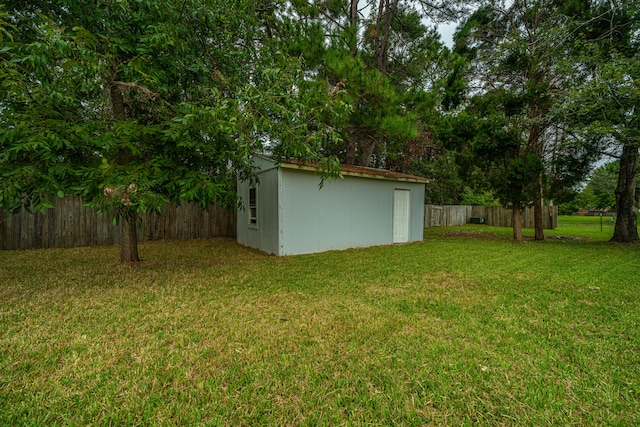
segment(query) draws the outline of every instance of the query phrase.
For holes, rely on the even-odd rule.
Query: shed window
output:
[[[255,227],[257,226],[257,198],[256,189],[257,188],[253,187],[249,189],[249,225]]]

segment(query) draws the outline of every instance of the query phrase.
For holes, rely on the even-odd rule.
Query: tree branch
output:
[[[153,101],[160,99],[160,94],[154,92],[150,90],[145,87],[134,82],[112,81],[111,85],[120,87],[129,90],[134,90],[146,96]]]

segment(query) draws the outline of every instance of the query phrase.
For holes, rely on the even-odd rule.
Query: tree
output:
[[[593,208],[600,209],[605,209],[609,208],[616,211],[616,204],[615,191],[617,184],[619,174],[620,162],[610,162],[595,169],[584,191],[590,192],[593,197]]]
[[[539,177],[543,170],[543,165],[540,157],[523,145],[522,135],[505,106],[509,106],[509,101],[504,99],[510,95],[506,92],[499,91],[472,98],[469,109],[476,121],[471,147],[474,157],[482,166],[485,171],[488,180],[503,206],[512,210],[513,237],[516,242],[523,242],[521,211],[532,203],[539,191],[537,183]]]
[[[614,211],[616,210],[615,190],[617,183],[619,172],[619,161],[614,161],[602,165],[596,168],[591,174],[586,185],[579,191],[571,190],[561,197],[559,201],[559,211],[564,215],[569,215],[581,209],[608,209]]]
[[[418,137],[408,141],[399,156],[392,160],[387,159],[387,165],[392,169],[419,176],[432,177],[429,184],[425,189],[425,203],[434,204],[460,204],[463,191],[464,184],[459,175],[459,169],[453,151],[446,149],[442,143],[431,132],[424,132]]]
[[[470,61],[468,95],[473,98],[470,111],[480,115],[481,133],[487,139],[482,142],[474,136],[474,143],[477,147],[476,153],[490,163],[492,168],[500,167],[502,171],[493,182],[497,192],[502,194],[501,198],[514,212],[514,227],[519,227],[519,209],[529,205],[534,205],[535,240],[544,240],[542,205],[555,148],[554,137],[556,133],[552,106],[561,102],[562,89],[569,77],[562,60],[572,51],[571,34],[573,25],[565,12],[572,5],[552,0],[517,0],[506,4],[481,7],[459,30],[456,40],[456,51],[466,56]],[[514,239],[522,240],[521,233],[514,228]]]
[[[575,96],[572,111],[584,125],[581,131],[587,134],[598,135],[612,150],[619,146],[619,155],[612,154],[620,159],[616,164],[619,169],[615,191],[615,202],[617,214],[616,226],[612,240],[618,242],[638,241],[637,221],[639,193],[638,188],[638,163],[640,159],[640,135],[638,117],[635,111],[640,102],[640,70],[638,63],[640,56],[629,59],[603,59],[598,68],[597,77],[586,83]]]
[[[0,179],[3,189],[1,204],[7,210],[49,208],[48,195],[78,194],[98,209],[113,213],[122,223],[121,262],[138,262],[136,225],[142,213],[160,209],[164,202],[197,201],[206,206],[217,201],[234,208],[237,202],[234,186],[236,178],[254,179],[250,159],[251,153],[265,149],[305,159],[317,156],[319,145],[337,136],[321,122],[341,102],[324,91],[300,90],[301,66],[297,59],[271,52],[259,19],[259,10],[252,2],[238,1],[199,0],[58,2],[44,0],[35,2],[7,1],[2,17],[3,44],[0,53],[0,108],[2,112]],[[283,129],[283,121],[294,125]]]
[[[573,122],[576,129],[586,138],[596,139],[612,156],[620,159],[617,183],[615,192],[617,219],[612,242],[630,242],[640,240],[637,229],[638,200],[640,195],[638,191],[638,162],[640,158],[640,126],[637,109],[640,104],[640,43],[637,38],[640,17],[638,5],[633,2],[610,3],[594,2],[591,11],[592,18],[583,30],[584,43],[580,65],[587,77],[583,84],[573,90],[566,106],[567,115]]]
[[[438,103],[432,86],[441,76],[446,55],[435,29],[426,27],[423,20],[426,15],[451,17],[461,9],[458,3],[387,0],[379,1],[337,1],[316,0],[305,1],[270,3],[265,21],[273,38],[281,41],[279,47],[290,55],[303,57],[306,68],[306,76],[325,84],[329,92],[340,92],[343,100],[349,104],[349,111],[332,124],[342,137],[339,143],[328,144],[325,154],[336,156],[344,163],[395,168],[407,165],[401,158],[412,141],[428,138],[428,124],[421,118],[431,115]]]

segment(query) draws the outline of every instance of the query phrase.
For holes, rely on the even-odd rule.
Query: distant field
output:
[[[602,219],[603,226],[614,226],[615,222],[615,218],[610,216],[603,216],[602,218],[598,216],[564,216],[560,215],[558,218],[559,225],[574,225],[597,226],[599,227]]]
[[[566,235],[575,237],[586,238],[598,241],[608,241],[613,235],[615,223],[612,217],[602,217],[576,216],[558,216],[558,227],[554,230],[545,231],[547,236],[559,236]]]
[[[615,223],[611,221],[610,217],[603,217],[601,231],[600,224],[600,217],[562,216],[558,216],[558,227],[553,230],[544,230],[545,236],[551,240],[556,240],[566,238],[569,240],[604,241],[608,241],[613,235]],[[509,240],[512,236],[512,229],[505,227],[473,226],[469,225],[465,227],[475,227],[475,229],[488,233],[501,236]],[[534,233],[534,229],[525,228],[523,231],[524,238],[529,240],[533,239]],[[428,232],[434,229],[427,229]],[[449,228],[452,230],[458,228]]]
[[[204,425],[237,426],[278,425],[430,425],[627,426],[640,425],[640,245],[607,244],[612,229],[571,224],[562,217],[557,230],[547,232],[546,242],[533,242],[531,229],[524,244],[512,243],[509,229],[475,226],[425,230],[425,241],[420,243],[278,258],[247,249],[228,239],[152,242],[141,245],[142,263],[133,267],[117,265],[118,247],[106,247],[0,252],[0,425]]]

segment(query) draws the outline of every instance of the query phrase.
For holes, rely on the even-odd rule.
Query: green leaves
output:
[[[589,134],[597,135],[601,138],[612,137],[621,143],[634,143],[640,145],[638,141],[640,124],[640,119],[635,111],[640,100],[640,55],[629,58],[617,55],[609,58],[600,56],[599,64],[594,71],[595,75],[581,86],[573,90],[568,101],[565,105],[564,115],[577,127]]]
[[[411,45],[411,58],[423,58],[434,38],[421,25],[417,15],[407,12],[393,29],[397,35],[389,49],[406,71],[396,77],[374,67],[373,46],[363,44],[362,54],[354,55],[340,43],[332,45],[324,35],[331,26],[323,13],[343,13],[338,1],[327,10],[318,2],[268,2],[264,4],[243,0],[102,1],[92,6],[84,2],[10,2],[10,14],[0,13],[0,34],[12,42],[0,45],[0,180],[3,206],[13,209],[35,205],[46,208],[49,197],[77,194],[97,209],[121,215],[157,209],[166,201],[197,200],[206,206],[219,200],[233,207],[238,201],[233,187],[237,178],[254,179],[250,158],[257,152],[320,162],[328,177],[338,175],[339,155],[354,128],[364,143],[370,135],[378,143],[377,154],[393,150],[418,134],[417,111],[433,110],[434,99],[423,96],[419,61],[404,61],[401,44]],[[359,32],[330,29],[338,37],[359,37]]]
[[[580,201],[585,204],[581,207],[588,209],[594,208],[601,209],[609,208],[613,211],[616,211],[616,205],[615,190],[617,185],[618,177],[620,170],[620,161],[615,161],[603,165],[595,169],[589,180],[589,182],[580,195]]]
[[[41,194],[81,194],[86,201],[101,209],[119,212],[122,206],[143,211],[157,207],[166,200],[175,200],[188,191],[171,184],[183,175],[196,174],[198,185],[208,180],[236,181],[233,174],[225,172],[236,159],[236,152],[241,151],[248,157],[249,150],[239,150],[232,136],[236,133],[227,105],[215,103],[216,91],[210,86],[217,55],[230,51],[218,45],[215,2],[196,1],[187,3],[167,1],[160,6],[157,2],[113,3],[89,10],[80,4],[39,6],[37,18],[29,21],[27,10],[15,4],[13,20],[22,24],[12,44],[3,46],[0,51],[2,125],[0,129],[0,182],[7,191],[3,193],[3,206],[13,209],[31,205],[48,206]],[[114,89],[122,95],[125,120],[114,120],[112,96]],[[104,199],[103,190],[111,185],[122,197]],[[206,21],[184,19],[192,6],[195,16],[206,17]],[[213,191],[207,191],[205,204],[214,202]],[[200,117],[180,116],[185,109]],[[197,65],[185,74],[184,63]],[[137,192],[125,191],[132,183],[136,183]],[[12,30],[3,20],[0,24],[4,32]],[[230,38],[238,40],[238,35],[224,34]],[[123,153],[128,153],[129,160],[123,162]],[[175,107],[164,99],[177,103]]]

